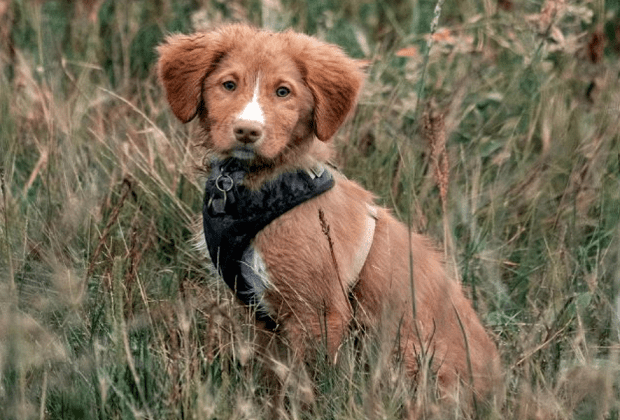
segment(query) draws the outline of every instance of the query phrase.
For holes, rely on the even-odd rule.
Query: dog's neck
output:
[[[333,161],[334,151],[332,145],[314,138],[294,145],[286,150],[280,155],[273,159],[266,159],[259,156],[243,162],[242,165],[245,171],[245,176],[244,183],[245,187],[255,190],[259,189],[267,182],[273,181],[283,174],[300,170],[311,171],[318,166],[325,164],[333,167]],[[229,156],[218,154],[213,154],[207,160],[206,172],[211,172],[214,164],[228,160]]]

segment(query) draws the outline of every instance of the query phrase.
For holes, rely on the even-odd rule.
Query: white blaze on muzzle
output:
[[[261,124],[265,124],[265,117],[262,109],[259,102],[259,96],[260,92],[259,85],[259,79],[257,79],[252,99],[245,107],[242,111],[237,118],[240,120],[252,121],[257,122]]]

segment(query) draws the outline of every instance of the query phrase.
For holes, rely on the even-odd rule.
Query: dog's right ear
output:
[[[211,34],[184,35],[178,34],[169,36],[157,49],[159,53],[158,70],[160,80],[165,90],[169,104],[176,117],[184,123],[191,121],[195,117],[201,101],[202,85],[204,79],[209,70],[218,60],[218,50],[209,47]]]
[[[202,100],[202,84],[208,73],[212,71],[227,51],[228,43],[223,36],[223,30],[189,35],[174,34],[166,38],[165,42],[157,47],[159,54],[158,69],[159,77],[167,95],[167,99],[175,116],[184,123],[191,121],[196,115]]]

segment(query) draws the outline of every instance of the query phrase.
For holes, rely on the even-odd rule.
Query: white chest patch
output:
[[[252,99],[245,107],[239,115],[238,120],[254,121],[264,125],[265,119],[264,114],[259,102],[259,79],[257,79]]]
[[[271,313],[270,308],[264,297],[265,292],[270,288],[274,288],[270,280],[266,265],[259,251],[251,244],[243,253],[240,263],[240,267],[241,275],[249,286],[249,292],[253,297],[257,305],[256,310],[268,315]]]

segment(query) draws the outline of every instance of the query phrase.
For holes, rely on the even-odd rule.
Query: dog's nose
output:
[[[233,130],[235,137],[238,141],[247,144],[254,143],[258,141],[262,138],[263,134],[263,129],[261,124],[257,122],[245,120],[240,120],[235,123]]]

